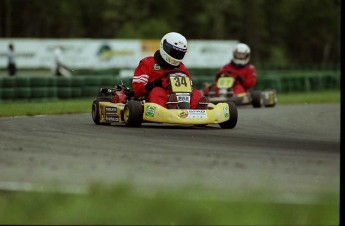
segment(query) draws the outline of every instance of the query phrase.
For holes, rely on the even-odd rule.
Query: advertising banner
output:
[[[30,69],[39,68],[54,68],[54,52],[56,47],[60,46],[62,50],[62,60],[66,66],[72,69],[97,69],[120,68],[128,68],[132,69],[136,67],[141,59],[147,56],[152,56],[155,51],[159,49],[160,40],[121,39],[0,39],[0,67],[5,68],[7,65],[7,59],[8,45],[13,44],[15,48],[16,60],[17,67]],[[198,40],[188,40],[188,51],[183,62],[190,68],[217,68],[230,61],[232,54],[232,50],[239,41],[233,40],[228,41]]]

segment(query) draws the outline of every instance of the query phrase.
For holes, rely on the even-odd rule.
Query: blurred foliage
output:
[[[7,38],[138,38],[160,39],[166,32],[175,31],[182,33],[189,39],[208,39],[223,40],[234,39],[246,43],[253,49],[252,60],[256,63],[303,64],[336,64],[340,62],[340,0],[211,0],[196,0],[192,1],[178,0],[163,1],[153,0],[99,0],[95,1],[79,0],[54,0],[50,1],[38,0],[0,0],[0,37]]]

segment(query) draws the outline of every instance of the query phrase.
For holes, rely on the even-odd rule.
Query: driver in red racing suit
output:
[[[244,93],[249,89],[256,85],[256,68],[251,64],[249,64],[250,56],[250,49],[247,45],[243,43],[238,43],[236,47],[233,52],[233,58],[230,63],[225,65],[219,69],[216,75],[215,83],[211,84],[210,86],[206,86],[203,91],[206,96],[211,88],[215,90],[216,96],[219,96],[219,90],[216,84],[218,79],[223,76],[231,76],[235,78],[235,82],[233,88],[234,95],[237,96]]]
[[[169,93],[168,88],[168,83],[167,78],[163,76],[171,73],[178,72],[186,74],[192,82],[191,76],[188,70],[182,62],[183,59],[187,50],[187,41],[185,37],[178,33],[174,32],[170,32],[163,36],[160,45],[160,49],[155,52],[154,56],[150,56],[143,59],[139,62],[139,64],[135,70],[132,85],[134,91],[137,96],[146,96],[149,102],[155,103],[165,107],[168,100]],[[204,103],[208,101],[202,94],[201,90],[192,89],[190,107],[193,109],[202,109],[208,105],[198,103]],[[170,95],[169,102],[177,102],[176,95]],[[176,103],[173,107],[166,106],[169,108],[177,108]]]

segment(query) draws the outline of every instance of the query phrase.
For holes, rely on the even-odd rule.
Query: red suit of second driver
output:
[[[240,93],[245,93],[247,89],[254,87],[256,83],[256,68],[251,64],[246,65],[242,66],[243,65],[237,65],[232,62],[230,63],[225,65],[219,69],[217,73],[216,80],[222,75],[228,74],[235,78],[236,80],[233,89],[235,95],[242,94]]]
[[[233,51],[233,59],[227,64],[221,67],[218,71],[216,75],[215,82],[212,84],[204,88],[204,94],[207,95],[211,88],[216,92],[216,96],[219,96],[219,90],[217,86],[217,82],[220,77],[225,76],[230,76],[234,78],[235,82],[232,89],[235,96],[245,93],[248,89],[253,88],[256,84],[257,77],[256,76],[256,69],[253,65],[249,63],[250,59],[250,50],[249,46],[244,43],[238,43]]]

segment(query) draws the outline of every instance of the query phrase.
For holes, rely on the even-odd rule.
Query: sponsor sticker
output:
[[[159,64],[154,64],[153,68],[154,66],[154,70],[160,70],[161,68]]]
[[[188,118],[207,118],[207,114],[206,110],[188,110],[189,112]]]
[[[146,108],[145,115],[149,117],[154,117],[155,112],[156,108],[157,107],[153,106],[148,105]]]
[[[112,112],[116,113],[117,112],[117,108],[115,107],[106,107],[105,110],[106,108],[106,112]]]
[[[119,119],[117,115],[106,115],[106,116],[105,120],[108,121],[115,122],[119,122]]]
[[[229,107],[223,107],[224,116],[225,118],[229,118],[230,116],[229,111]]]
[[[189,114],[188,115],[188,111],[182,111],[178,116],[181,118],[187,118]]]
[[[207,111],[205,110],[184,110],[186,111],[182,111],[178,116],[181,118],[189,118],[198,119],[207,118]]]

